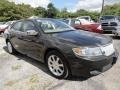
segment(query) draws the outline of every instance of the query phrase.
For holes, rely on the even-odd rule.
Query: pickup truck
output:
[[[120,16],[106,15],[107,16],[103,16],[100,18],[100,22],[98,23],[101,23],[102,27],[104,32],[110,32],[116,35],[116,36],[120,35]]]

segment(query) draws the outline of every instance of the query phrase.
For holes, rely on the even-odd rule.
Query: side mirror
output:
[[[28,30],[27,33],[28,36],[34,36],[39,35],[37,34],[39,33],[34,30]]]

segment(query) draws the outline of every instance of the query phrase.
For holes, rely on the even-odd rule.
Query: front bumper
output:
[[[102,29],[105,31],[112,31],[117,30],[117,26],[102,26]]]
[[[113,54],[112,55],[107,57],[105,56],[103,57],[89,58],[89,60],[88,60],[84,58],[71,58],[73,59],[69,60],[69,63],[72,75],[79,76],[88,76],[86,77],[91,76],[97,75],[103,72],[104,72],[112,67],[116,62],[118,57],[118,53],[115,53]]]

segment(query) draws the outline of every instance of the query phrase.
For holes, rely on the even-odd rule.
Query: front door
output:
[[[34,23],[35,22],[29,21],[25,21],[22,28],[24,32],[24,37],[23,35],[22,39],[25,44],[25,45],[27,52],[26,54],[31,57],[33,58],[41,61],[41,56],[42,54],[40,53],[43,53],[42,50],[44,46],[41,36],[39,31]],[[38,32],[38,35],[28,35],[27,32],[32,30],[36,30],[34,31]]]

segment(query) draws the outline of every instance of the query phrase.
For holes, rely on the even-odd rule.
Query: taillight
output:
[[[100,24],[97,29],[102,30],[102,26]]]

